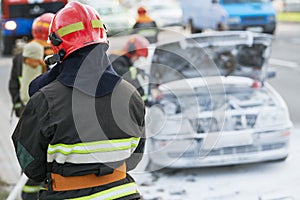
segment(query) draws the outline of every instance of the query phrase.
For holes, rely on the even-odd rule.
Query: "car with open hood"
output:
[[[146,90],[148,91],[150,105],[147,109],[146,124],[146,129],[148,137],[147,154],[152,164],[163,167],[180,168],[229,165],[276,160],[284,160],[288,155],[289,142],[292,125],[286,103],[280,95],[268,82],[268,78],[274,77],[275,73],[268,68],[268,60],[271,52],[272,36],[267,34],[249,32],[245,31],[236,32],[218,32],[198,34],[185,38],[149,47],[148,67],[145,68],[149,78]]]

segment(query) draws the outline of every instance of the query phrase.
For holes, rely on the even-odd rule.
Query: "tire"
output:
[[[274,26],[268,27],[264,27],[264,33],[270,34],[274,35],[276,30],[276,25]]]
[[[3,40],[3,50],[2,54],[5,55],[11,55],[12,53],[13,47],[14,49],[15,38],[13,37],[5,37],[4,35]]]
[[[275,29],[267,31],[264,31],[264,33],[265,33],[274,35],[275,33]]]

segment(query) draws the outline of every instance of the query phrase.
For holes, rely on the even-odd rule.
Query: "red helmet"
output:
[[[53,13],[45,13],[35,19],[33,22],[32,27],[32,34],[34,39],[40,40],[47,41],[48,37],[50,24],[52,19],[53,19],[54,15]]]
[[[136,56],[141,57],[139,56],[146,57],[148,56],[148,48],[149,44],[148,40],[144,37],[136,34],[137,35],[132,35],[126,43],[124,49],[127,53],[125,54],[129,57]]]
[[[89,45],[99,43],[104,43],[108,44],[106,31],[104,26],[98,13],[91,7],[74,1],[75,2],[70,2],[62,9],[56,13],[54,17],[50,26],[50,33],[49,37],[54,53],[65,57],[76,50]]]
[[[146,10],[144,7],[139,7],[137,13],[138,11],[139,16],[140,15],[146,14],[147,11]]]

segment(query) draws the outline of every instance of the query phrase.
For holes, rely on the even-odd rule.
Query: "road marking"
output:
[[[298,63],[290,61],[283,60],[279,59],[271,58],[270,57],[269,64],[281,66],[292,68],[299,68],[300,66]]]

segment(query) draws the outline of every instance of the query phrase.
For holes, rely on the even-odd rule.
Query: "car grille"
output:
[[[253,128],[256,122],[257,116],[258,115],[252,114],[247,114],[243,115],[236,115],[228,117],[225,118],[224,126],[222,127],[218,124],[217,120],[214,117],[210,118],[199,118],[191,120],[190,121],[195,132],[200,133],[218,132],[221,131],[231,131],[236,130],[236,131],[249,129]]]
[[[207,156],[212,156],[231,155],[237,154],[254,153],[256,152],[269,151],[283,148],[287,145],[284,143],[276,143],[274,144],[266,144],[258,146],[256,146],[250,145],[246,146],[226,147],[218,149],[214,149],[209,152]],[[168,153],[169,156],[173,158],[179,157],[186,158],[199,157],[198,153],[197,153],[194,151],[187,151],[185,152],[176,152]]]
[[[266,20],[265,19],[265,17],[263,16],[258,16],[254,17],[244,17],[242,18],[243,22],[248,23],[262,21]]]

